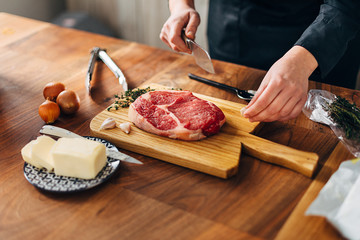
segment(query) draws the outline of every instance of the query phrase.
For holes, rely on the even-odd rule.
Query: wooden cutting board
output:
[[[128,108],[122,108],[118,110],[104,110],[91,120],[90,126],[91,134],[109,141],[116,145],[117,147],[192,169],[222,178],[227,178],[237,173],[242,146],[246,153],[262,160],[284,166],[299,172],[307,176],[311,177],[316,167],[318,160],[318,156],[314,153],[304,152],[263,139],[250,134],[259,126],[258,122],[254,123],[250,123],[247,119],[241,116],[240,110],[246,105],[194,93],[197,97],[213,102],[225,113],[226,121],[219,133],[199,141],[190,141],[176,140],[148,133],[132,125],[131,131],[128,135],[118,128],[106,130],[100,130],[100,127],[104,120],[110,117],[114,119],[119,124],[125,122],[129,122],[128,115]]]

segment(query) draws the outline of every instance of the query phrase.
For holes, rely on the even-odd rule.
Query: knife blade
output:
[[[256,92],[257,91],[251,90],[243,90],[224,84],[207,79],[190,73],[189,72],[188,77],[191,79],[197,80],[197,81],[208,84],[215,87],[233,92],[241,99],[249,101],[253,98]]]
[[[198,66],[199,66],[206,71],[210,73],[215,74],[214,68],[211,60],[210,56],[206,50],[204,49],[194,41],[186,37],[185,32],[186,31],[182,30],[182,37],[184,41],[188,48],[192,51],[192,55],[193,55]]]
[[[63,128],[58,127],[50,125],[45,125],[40,129],[40,133],[53,136],[60,137],[77,138],[81,138],[83,137],[79,135]],[[106,153],[108,157],[131,163],[138,164],[143,164],[142,162],[130,156],[113,149],[107,148],[106,149]]]

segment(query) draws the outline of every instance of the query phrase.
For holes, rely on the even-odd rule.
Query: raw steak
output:
[[[163,90],[157,90],[142,95],[131,104],[129,110],[129,119],[139,128],[151,133],[176,139],[189,140],[199,140],[217,133],[225,122],[225,116],[221,110],[214,104],[208,101],[203,100],[196,97],[189,91]]]

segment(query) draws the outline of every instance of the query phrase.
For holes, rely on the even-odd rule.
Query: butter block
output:
[[[41,169],[42,167],[39,163],[34,161],[31,156],[32,152],[33,142],[34,144],[35,140],[32,140],[21,149],[21,154],[24,161],[36,167]]]
[[[36,166],[37,165],[47,169],[48,171],[52,171],[54,167],[53,158],[52,160],[51,150],[54,145],[56,141],[50,137],[43,135],[44,136],[40,136],[32,143],[31,154],[31,160],[34,164],[32,165]]]
[[[102,169],[105,165],[107,161],[106,151],[106,147],[102,143],[83,138],[60,138],[55,144],[52,150],[52,157],[54,164],[54,170],[56,175],[60,175],[79,178],[88,179],[93,179]]]

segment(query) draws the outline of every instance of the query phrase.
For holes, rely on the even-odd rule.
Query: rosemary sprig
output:
[[[360,143],[360,109],[354,104],[349,103],[345,98],[336,97],[335,101],[328,105],[327,110],[331,119],[338,125],[338,127],[344,131],[345,135],[349,140],[353,140]]]
[[[115,100],[113,104],[106,109],[109,111],[111,111],[113,109],[117,110],[120,108],[124,108],[129,107],[131,103],[135,101],[138,97],[145,93],[156,90],[149,87],[146,88],[142,89],[139,88],[135,89],[130,89],[126,91],[120,95],[116,94],[115,96]]]

